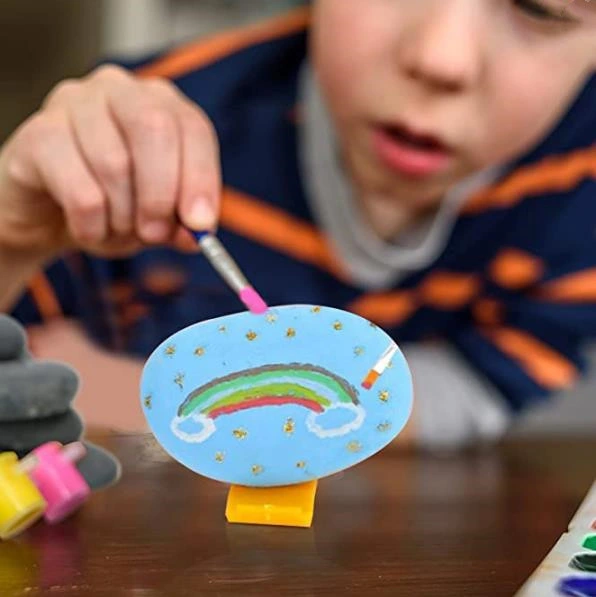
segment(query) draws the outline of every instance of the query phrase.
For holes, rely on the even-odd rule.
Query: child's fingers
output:
[[[180,136],[181,150],[180,178],[178,192],[178,215],[183,224],[193,230],[215,229],[219,208],[221,181],[219,154],[219,145],[216,133],[211,122],[204,112],[171,84],[158,79],[146,81],[145,85],[169,107],[176,118]]]
[[[134,238],[145,244],[174,244],[184,250],[197,250],[193,236],[180,233],[180,224],[194,230],[215,229],[218,217],[221,189],[218,138],[208,117],[169,82],[160,80],[142,81],[115,67],[103,67],[84,80],[63,82],[49,95],[42,110],[17,137],[20,148],[16,160],[12,160],[11,176],[22,185],[51,196],[62,209],[71,237],[77,244],[103,250],[117,244],[119,239],[126,245]]]
[[[188,229],[182,226],[178,226],[175,231],[172,242],[172,246],[182,252],[189,253],[199,253],[201,250],[200,246],[198,242],[189,231]]]
[[[135,190],[136,225],[137,233],[142,240],[148,243],[160,243],[168,241],[173,229],[180,168],[180,141],[177,123],[171,109],[159,99],[149,94],[143,86],[142,85],[120,86],[108,90],[109,105],[116,117],[127,143],[133,163],[133,182]]]
[[[216,227],[219,211],[221,188],[221,176],[219,156],[219,146],[216,134],[210,121],[199,109],[185,102],[179,102],[177,110],[178,120],[182,138],[182,155],[180,188],[179,193],[178,214],[183,224],[193,230],[212,230]]]
[[[22,134],[20,140],[25,149],[20,153],[24,162],[24,171],[36,172],[41,182],[40,187],[46,190],[63,209],[71,238],[83,244],[103,242],[107,235],[107,220],[106,199],[100,187],[84,160],[77,145],[69,119],[65,111],[55,111],[41,113],[30,120]]]
[[[106,99],[102,93],[93,92],[88,94],[80,101],[72,105],[71,118],[79,146],[90,168],[103,189],[109,203],[108,216],[111,230],[117,235],[124,236],[130,235],[134,230],[134,200],[132,184],[132,163],[127,146],[110,113]]]

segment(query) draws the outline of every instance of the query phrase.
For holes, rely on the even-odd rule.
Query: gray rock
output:
[[[0,451],[14,451],[20,453],[26,453],[42,444],[51,441],[57,441],[64,444],[72,442],[80,438],[83,431],[83,424],[81,419],[75,411],[71,410],[66,413],[45,418],[26,421],[0,423]]]
[[[120,477],[121,471],[121,466],[118,460],[111,454],[105,450],[89,442],[83,442],[87,449],[87,454],[76,466],[86,480],[92,490],[102,489],[107,487],[116,483]]]
[[[23,358],[27,354],[26,349],[26,335],[21,325],[14,319],[4,314],[0,314],[0,361],[4,361]]]
[[[79,380],[77,373],[69,367],[57,362],[28,360],[26,361],[8,361],[0,362],[0,422],[8,422],[23,421],[34,418],[46,417],[67,412],[78,390]]]

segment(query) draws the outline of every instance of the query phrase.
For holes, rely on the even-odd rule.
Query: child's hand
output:
[[[196,230],[215,227],[220,196],[220,170],[217,138],[209,119],[171,84],[161,80],[141,80],[116,67],[102,67],[84,79],[63,82],[52,91],[41,108],[14,133],[0,153],[0,247],[46,257],[74,245],[96,254],[111,256],[129,254],[148,244],[173,244],[181,249],[192,250],[196,244],[179,223]]]

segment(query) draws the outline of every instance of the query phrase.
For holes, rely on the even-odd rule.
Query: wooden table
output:
[[[125,472],[118,486],[95,495],[75,517],[53,529],[41,523],[17,540],[0,544],[0,593],[1,597],[46,595],[130,597],[237,596],[413,596],[512,596],[562,533],[596,475],[596,440],[562,440],[507,444],[500,448],[451,457],[385,451],[354,469],[320,483],[313,529],[298,529],[228,525],[223,518],[227,487],[200,477],[169,459],[149,436],[103,436],[96,440],[120,456]]]

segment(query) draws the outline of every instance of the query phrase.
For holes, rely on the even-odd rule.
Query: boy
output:
[[[59,84],[40,109],[4,146],[0,159],[0,303],[24,324],[58,312],[81,320],[93,339],[114,350],[145,357],[169,334],[196,321],[240,310],[235,298],[199,256],[187,231],[219,227],[219,235],[269,304],[320,303],[354,311],[382,325],[401,345],[412,369],[416,388],[415,440],[424,445],[456,445],[502,435],[513,413],[571,385],[584,365],[579,350],[596,332],[595,282],[596,102],[596,3],[546,0],[316,0],[311,13],[303,8],[257,27],[186,46],[133,65],[104,67],[82,80]],[[47,272],[21,296],[25,284],[43,266]]]

